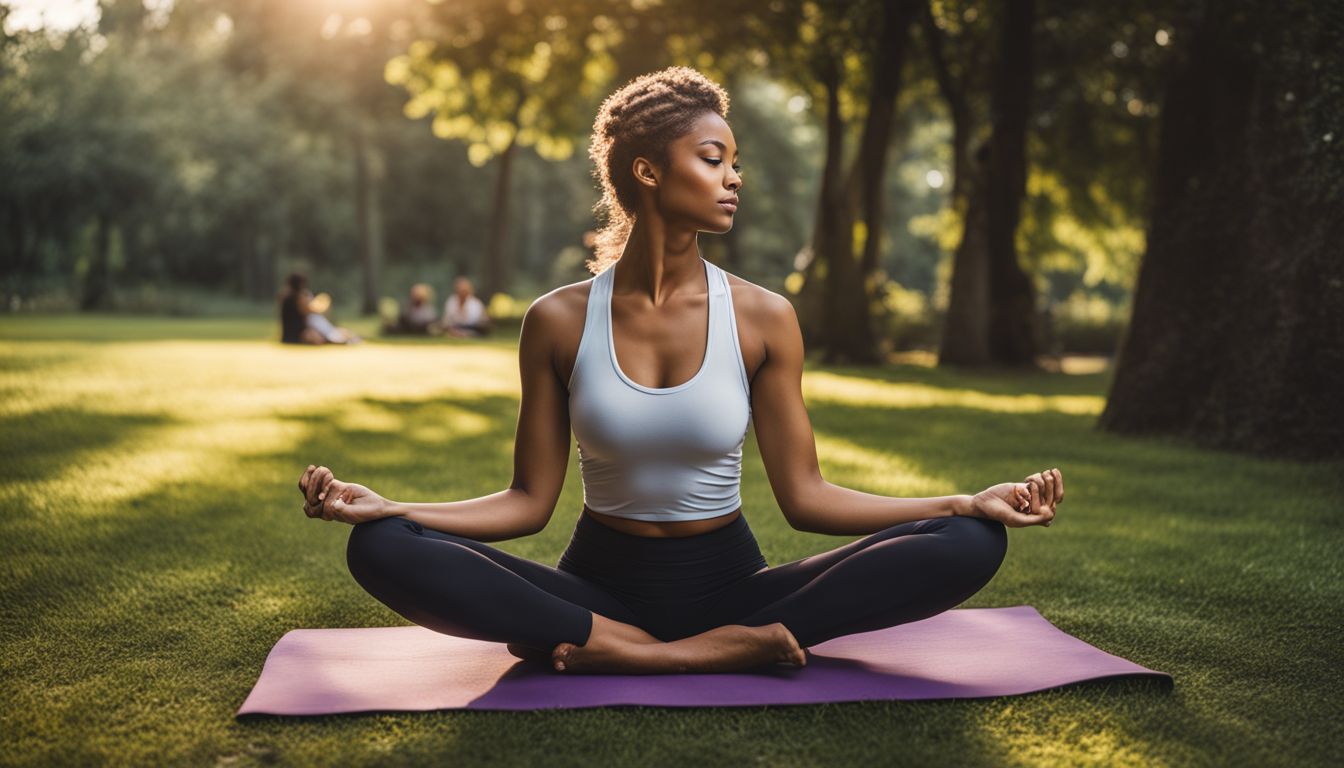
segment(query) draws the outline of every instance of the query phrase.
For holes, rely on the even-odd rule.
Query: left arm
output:
[[[1003,483],[973,496],[964,494],[924,498],[896,498],[862,492],[830,483],[821,477],[814,436],[801,391],[804,350],[800,327],[792,304],[780,295],[766,292],[758,325],[765,337],[766,357],[751,382],[753,417],[758,446],[774,495],[787,521],[796,530],[836,535],[867,535],[909,521],[957,515],[999,519],[1010,527],[1050,522],[1056,495],[1062,500],[1062,480],[1038,475],[1022,483]],[[1030,498],[1032,515],[1014,508]]]

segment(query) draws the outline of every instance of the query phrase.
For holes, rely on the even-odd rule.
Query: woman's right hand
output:
[[[304,497],[304,513],[310,517],[319,517],[325,520],[337,520],[353,524],[379,519],[388,515],[388,501],[365,486],[337,480],[329,468],[309,465],[297,484]]]

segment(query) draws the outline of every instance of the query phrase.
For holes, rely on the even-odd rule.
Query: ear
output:
[[[643,157],[637,157],[632,164],[632,170],[637,183],[650,189],[656,189],[659,183],[658,172],[652,163]]]

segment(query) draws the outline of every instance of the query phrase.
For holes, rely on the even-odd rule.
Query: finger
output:
[[[1037,491],[1041,492],[1045,482],[1040,473],[1035,473],[1028,476],[1024,482],[1034,485]]]
[[[1032,514],[1038,515],[1042,514],[1041,485],[1036,476],[1033,476],[1030,486],[1031,496],[1031,510]]]
[[[1043,504],[1047,507],[1052,507],[1054,500],[1054,484],[1050,469],[1048,469],[1041,472],[1042,482],[1042,498]]]
[[[331,475],[331,471],[327,468],[323,466],[316,470],[309,488],[309,495],[311,500],[315,503],[321,501],[321,496]]]
[[[337,480],[333,478],[323,492],[322,498],[328,502],[341,496],[348,489],[348,484],[342,481]]]
[[[1054,471],[1057,488],[1056,500],[1056,504],[1062,502],[1064,495],[1064,487],[1062,478],[1062,474],[1057,467]]]
[[[314,468],[309,475],[307,484],[305,488],[305,497],[307,502],[312,506],[317,500],[317,494],[319,486],[318,480],[319,472],[319,468]]]
[[[328,469],[328,471],[323,482],[319,497],[324,498],[331,493],[331,490],[334,484],[341,484]]]
[[[316,468],[310,464],[301,476],[298,483],[300,491],[306,493],[307,486],[313,471]]]
[[[1011,521],[1004,524],[1014,527],[1022,528],[1039,524],[1040,518],[1025,511],[1014,511],[1011,516]]]

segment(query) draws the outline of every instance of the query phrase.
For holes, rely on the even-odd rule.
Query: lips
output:
[[[724,209],[730,212],[735,212],[739,201],[737,197],[735,196],[720,200],[719,203]]]

